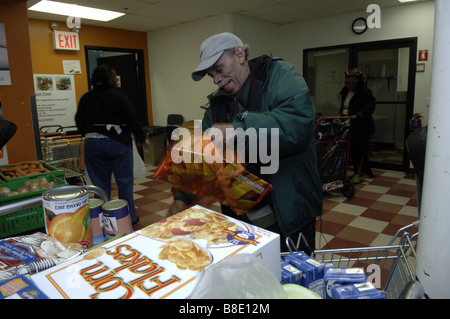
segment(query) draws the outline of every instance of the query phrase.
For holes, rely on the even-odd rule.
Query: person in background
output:
[[[420,216],[422,195],[423,187],[424,173],[426,152],[427,136],[428,127],[425,126],[421,128],[413,131],[408,137],[406,141],[406,147],[415,171],[416,181],[417,205],[419,218]]]
[[[339,113],[342,116],[348,116],[351,118],[350,127],[350,158],[353,164],[354,170],[352,181],[355,185],[364,181],[363,172],[370,177],[374,177],[369,162],[369,138],[375,131],[374,121],[372,115],[375,109],[375,99],[371,90],[366,87],[363,74],[357,69],[353,69],[345,72],[345,86],[340,92],[342,104]]]
[[[116,72],[112,67],[105,65],[100,65],[93,71],[92,80],[93,89],[83,95],[79,102],[75,118],[76,125],[81,135],[85,137],[84,150],[84,159],[87,172],[93,184],[101,188],[110,196],[112,173],[118,188],[118,198],[127,200],[132,223],[136,223],[138,219],[133,198],[133,168],[132,133],[137,143],[145,143],[145,137],[134,106],[123,92],[117,89],[117,77]]]
[[[322,212],[322,186],[318,171],[313,129],[315,122],[315,110],[305,81],[295,67],[279,58],[264,55],[248,61],[248,47],[236,35],[224,32],[210,37],[201,44],[200,51],[201,62],[192,74],[193,81],[199,81],[207,74],[219,88],[208,97],[209,105],[205,112],[202,122],[203,131],[213,126],[225,132],[227,128],[241,129],[255,128],[258,133],[260,128],[266,128],[268,132],[273,128],[279,129],[279,168],[275,173],[260,174],[261,163],[246,163],[246,170],[272,184],[273,189],[265,199],[245,215],[238,216],[227,206],[222,205],[222,213],[280,234],[281,251],[287,251],[286,238],[290,237],[296,244],[300,232],[307,241],[301,241],[300,249],[308,253],[315,250],[316,219]],[[169,215],[188,207],[193,197],[180,192],[175,195],[175,201],[169,209]],[[234,143],[234,139],[227,139],[226,143]]]

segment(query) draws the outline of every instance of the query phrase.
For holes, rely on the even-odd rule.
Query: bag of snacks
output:
[[[181,141],[174,141],[169,147],[159,167],[154,175],[156,179],[163,178],[173,184],[171,192],[175,195],[179,190],[203,198],[212,198],[231,208],[238,215],[244,214],[262,200],[271,189],[271,184],[248,172],[242,164],[236,161],[231,162],[227,161],[226,151],[215,148],[213,142],[205,136],[196,136],[192,134],[190,138],[186,138]],[[224,154],[215,154],[216,150]],[[231,158],[237,159],[235,154]],[[172,157],[176,153],[176,158]]]

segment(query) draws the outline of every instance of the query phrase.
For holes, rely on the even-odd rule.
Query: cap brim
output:
[[[198,81],[202,79],[206,74],[208,70],[209,69],[219,60],[222,55],[224,51],[221,51],[209,58],[201,62],[193,72],[191,76],[194,81]]]

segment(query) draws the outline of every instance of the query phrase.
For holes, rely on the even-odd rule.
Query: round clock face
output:
[[[363,18],[358,18],[354,20],[352,24],[352,30],[357,34],[361,34],[365,32],[367,28],[367,24],[365,19]]]

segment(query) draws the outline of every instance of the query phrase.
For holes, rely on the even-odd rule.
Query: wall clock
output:
[[[354,33],[359,35],[360,34],[364,33],[367,29],[367,22],[365,18],[362,17],[358,17],[360,18],[355,19],[352,24],[352,30]]]

